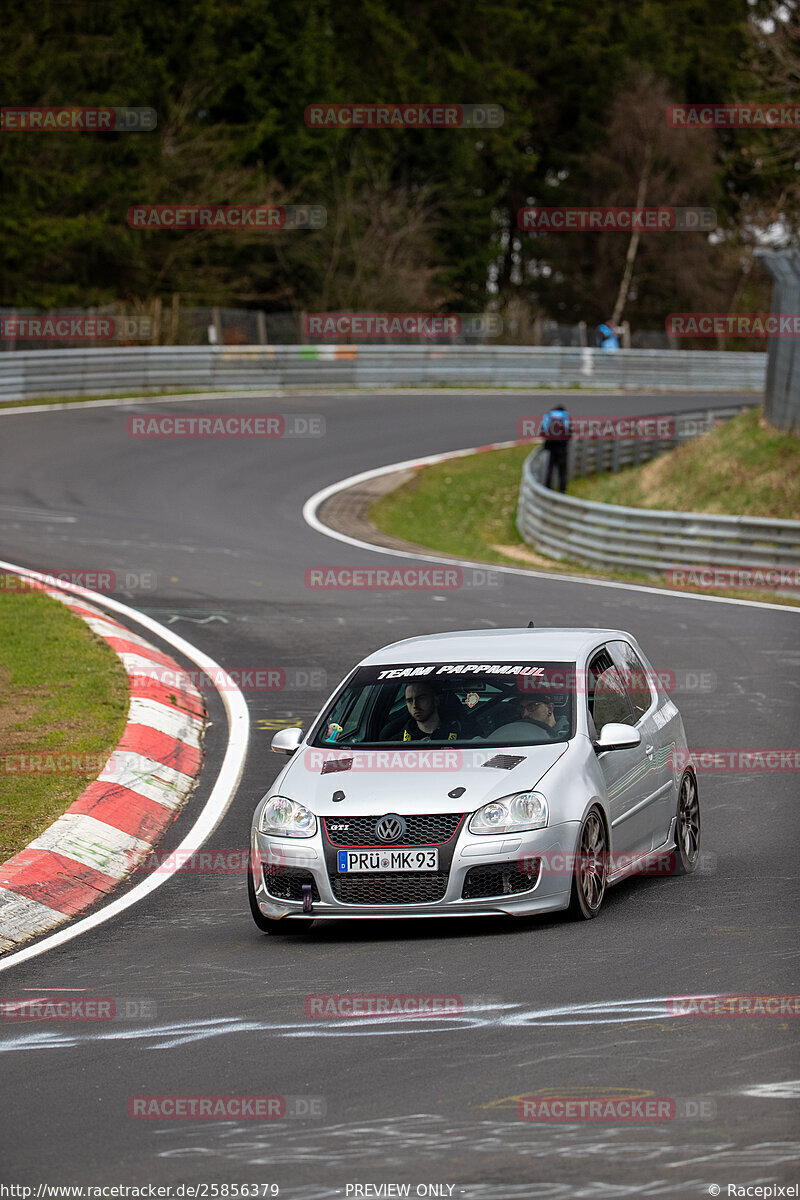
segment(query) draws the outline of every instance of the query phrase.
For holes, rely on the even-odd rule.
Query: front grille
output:
[[[406,815],[407,829],[406,835],[392,846],[411,846],[441,844],[448,842],[455,834],[464,815],[460,814]],[[325,831],[331,844],[343,847],[364,846],[379,846],[385,844],[375,835],[375,826],[383,813],[375,816],[330,818],[324,820]],[[347,830],[337,829],[331,832],[331,825],[348,825]]]
[[[331,875],[331,886],[335,898],[343,903],[370,905],[391,904],[395,905],[425,903],[441,900],[446,892],[448,876],[445,872],[399,872],[361,875]]]
[[[288,867],[282,867],[270,868],[265,865],[263,869],[265,885],[269,894],[276,899],[294,901],[303,901],[302,888],[304,884],[312,884],[312,898],[315,902],[320,900],[318,889],[313,876],[308,870]]]
[[[530,861],[530,872],[522,872],[511,866],[500,864],[488,864],[470,868],[464,879],[462,890],[462,899],[482,898],[520,893],[530,890],[535,886],[539,874],[540,862],[537,858]]]

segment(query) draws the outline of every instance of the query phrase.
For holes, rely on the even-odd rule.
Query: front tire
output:
[[[248,868],[247,874],[248,886],[248,897],[251,914],[256,925],[263,933],[271,935],[289,935],[295,933],[307,932],[314,922],[310,919],[299,921],[285,919],[272,919],[267,917],[260,911],[256,895],[252,869]]]
[[[592,808],[582,823],[577,843],[576,860],[572,878],[570,903],[568,909],[569,916],[575,919],[590,920],[598,915],[605,894],[608,857],[608,841],[602,816],[598,808]]]
[[[698,865],[701,830],[701,823],[698,791],[696,778],[691,771],[686,771],[682,777],[679,792],[675,837],[676,848],[673,875],[678,876],[689,874],[695,870]]]

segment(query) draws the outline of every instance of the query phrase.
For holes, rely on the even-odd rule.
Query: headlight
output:
[[[548,821],[548,807],[544,796],[537,792],[524,792],[489,803],[475,813],[469,823],[469,831],[474,834],[508,834],[544,828]]]
[[[258,826],[259,831],[266,834],[289,837],[312,837],[317,831],[317,821],[315,815],[304,806],[286,797],[277,795],[269,798],[262,811]]]

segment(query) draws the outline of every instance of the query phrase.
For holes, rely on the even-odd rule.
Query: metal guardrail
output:
[[[451,384],[531,388],[539,386],[763,391],[766,375],[766,354],[747,352],[640,350],[623,350],[613,353],[592,348],[487,346],[452,346],[278,345],[274,346],[124,347],[16,351],[0,354],[0,399],[21,400],[47,396],[73,396],[165,390],[227,390],[338,386],[352,388]]]
[[[544,486],[548,454],[538,446],[524,462],[516,523],[525,542],[550,558],[571,560],[605,568],[622,568],[661,575],[670,568],[709,566],[744,567],[800,567],[800,521],[642,509],[594,502],[561,494]],[[742,408],[674,414],[678,442],[685,441],[712,426],[716,416],[727,420]],[[582,463],[591,469],[604,449],[586,450],[572,443],[570,452],[576,474],[583,474]],[[670,443],[641,443],[636,453],[641,463],[672,447]],[[616,455],[617,467],[634,463],[633,442],[615,451],[610,445],[607,453]]]
[[[575,478],[594,473],[617,472],[624,467],[640,465],[713,428],[718,422],[730,419],[751,408],[753,404],[742,404],[735,407],[721,407],[689,413],[683,413],[657,418],[648,417],[647,422],[652,428],[658,421],[662,428],[662,433],[669,432],[670,436],[649,439],[594,436],[590,435],[570,440],[568,447],[568,478]]]

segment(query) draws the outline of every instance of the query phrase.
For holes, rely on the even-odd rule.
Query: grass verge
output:
[[[664,577],[633,572],[601,571],[567,559],[553,560],[538,554],[522,540],[515,523],[522,464],[532,448],[528,445],[457,458],[418,469],[410,481],[371,504],[368,517],[381,531],[428,549],[458,557],[549,572],[668,587]],[[800,607],[800,602],[781,593],[738,590],[710,590],[707,594]]]
[[[95,777],[123,734],[128,706],[128,678],[116,654],[65,606],[40,592],[0,592],[0,792],[0,862],[5,861],[48,827],[74,801]],[[42,770],[22,770],[21,756],[42,755]],[[64,765],[47,760],[68,756],[68,770],[50,769]]]
[[[743,413],[676,449],[642,466],[627,468],[616,474],[599,474],[572,481],[568,494],[584,499],[633,507],[785,519],[800,519],[800,435],[775,430],[767,425],[761,408]]]

